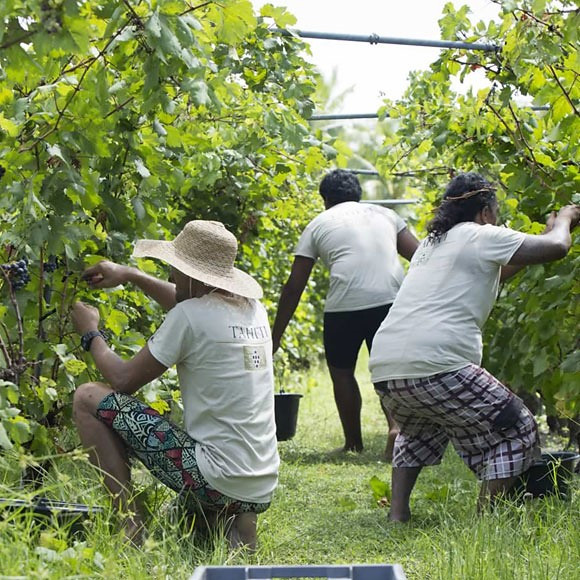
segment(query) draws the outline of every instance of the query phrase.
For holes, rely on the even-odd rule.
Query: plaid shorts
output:
[[[157,411],[138,400],[125,394],[114,392],[105,397],[99,404],[97,410],[97,418],[118,434],[124,442],[129,453],[141,461],[154,476],[167,486],[180,494],[180,498],[194,511],[198,508],[219,511],[225,510],[229,514],[248,512],[261,513],[269,507],[270,503],[252,503],[231,498],[212,488],[205,479],[198,467],[195,451],[197,442],[184,431],[161,416]]]
[[[539,440],[537,426],[533,416],[523,404],[521,400],[484,369],[472,364],[459,370],[422,378],[388,380],[374,385],[385,409],[390,412],[399,426],[400,432],[395,442],[393,467],[415,467],[439,464],[450,440],[461,458],[480,480],[492,480],[516,476],[527,470],[539,453]]]

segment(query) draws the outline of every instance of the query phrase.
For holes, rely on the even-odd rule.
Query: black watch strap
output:
[[[107,338],[104,332],[100,330],[94,330],[86,333],[81,337],[81,345],[84,350],[89,352],[92,341],[95,337],[100,336],[106,341]]]

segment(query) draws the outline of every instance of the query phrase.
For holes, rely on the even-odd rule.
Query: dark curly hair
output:
[[[432,243],[438,241],[453,227],[459,223],[473,221],[478,212],[485,207],[492,206],[496,200],[495,189],[494,185],[476,172],[459,173],[452,179],[448,185],[441,201],[435,212],[435,216],[427,226],[428,238]]]
[[[355,174],[345,170],[339,169],[335,169],[326,175],[322,180],[319,187],[319,193],[329,207],[347,201],[360,201],[362,194],[362,190],[358,179]]]

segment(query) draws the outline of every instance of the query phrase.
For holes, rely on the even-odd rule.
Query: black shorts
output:
[[[354,368],[362,342],[365,341],[370,352],[374,336],[382,322],[388,314],[391,304],[389,304],[364,310],[341,312],[329,312],[324,314],[324,340],[325,354],[328,365],[341,369]]]

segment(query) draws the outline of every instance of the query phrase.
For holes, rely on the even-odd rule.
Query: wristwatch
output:
[[[89,351],[92,342],[95,337],[101,336],[106,342],[107,338],[104,332],[100,330],[93,330],[84,334],[81,338],[81,346],[85,351]]]

